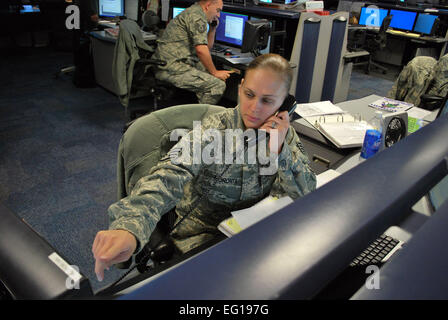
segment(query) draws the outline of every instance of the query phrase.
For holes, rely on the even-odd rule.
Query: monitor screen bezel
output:
[[[172,10],[171,18],[173,19],[186,9],[187,8],[183,7],[173,6],[171,12]],[[175,17],[174,13],[175,9],[179,9],[177,10],[181,9],[181,10]]]
[[[412,32],[413,29],[417,19],[417,12],[415,11],[406,10],[396,9],[390,9],[389,14],[390,15],[392,15],[392,19],[390,23],[389,28],[396,30],[400,30],[403,31]],[[413,22],[411,27],[409,28],[411,29],[402,28],[394,26],[393,25],[394,18],[393,15],[392,11],[403,12],[409,13],[411,14],[415,14]]]
[[[424,35],[431,35],[431,32],[434,25],[435,21],[438,17],[438,15],[436,15],[429,13],[418,13],[417,17],[414,24],[413,31],[413,32]],[[435,17],[431,26],[429,33],[426,33],[421,31],[415,30],[418,21],[421,16],[430,16]]]
[[[364,7],[362,7],[360,11],[360,16],[358,24],[362,26],[372,27],[379,28],[380,28],[382,23],[384,19],[389,13],[389,9],[381,8],[375,8],[373,9],[377,9],[381,11],[385,11],[386,13],[386,15],[380,21],[378,26],[374,25],[370,25],[364,24],[361,23],[361,17],[363,14],[363,10],[366,15],[365,11],[368,7],[366,6]],[[381,14],[380,17],[381,19]],[[366,18],[367,20],[367,17]]]
[[[115,0],[118,1],[121,3],[121,12],[118,14],[107,12],[106,13],[102,11],[101,2],[105,0],[98,0],[98,12],[100,17],[104,17],[113,18],[117,17],[124,16],[125,12],[125,5],[124,0]]]
[[[246,21],[250,19],[250,16],[243,14],[225,11],[221,11],[220,19],[218,27],[216,31],[215,42],[219,43],[232,46],[237,48],[241,48],[243,41],[244,30],[245,22]],[[241,35],[241,39],[240,43],[236,43],[231,40],[226,40],[220,37],[220,28],[225,28],[225,23],[223,20],[225,16],[226,15],[230,15],[243,17],[243,26]]]

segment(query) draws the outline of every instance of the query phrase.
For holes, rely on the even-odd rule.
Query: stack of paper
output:
[[[238,233],[259,221],[276,212],[282,208],[293,202],[293,200],[289,197],[283,197],[279,199],[271,196],[269,196],[264,199],[253,206],[245,209],[232,212],[232,217],[224,220],[218,225],[218,229],[228,237],[230,237]],[[316,176],[316,187],[318,188],[339,176],[341,174],[336,171],[330,169]]]
[[[223,221],[219,224],[218,229],[229,237],[252,225],[268,216],[284,207],[293,202],[293,200],[289,197],[283,197],[279,199],[269,196],[264,199],[253,206],[248,208],[232,212],[232,217]]]
[[[405,111],[413,107],[414,107],[414,105],[410,103],[404,102],[384,97],[374,102],[369,104],[369,106],[377,109],[382,110],[388,111],[390,112]]]
[[[344,113],[342,109],[337,106],[336,106],[329,101],[321,101],[323,102],[318,102],[302,104],[298,104],[296,109],[295,112],[301,116],[305,118],[305,117],[318,116],[333,114],[337,114]]]

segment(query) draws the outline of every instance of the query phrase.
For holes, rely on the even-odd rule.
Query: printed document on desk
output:
[[[232,217],[227,219],[223,221],[219,224],[218,229],[229,237],[245,229],[270,215],[284,207],[293,202],[293,200],[289,197],[283,197],[279,199],[271,196],[270,195],[253,206],[248,208],[232,212]]]
[[[232,217],[224,220],[218,225],[218,229],[228,237],[230,237],[238,233],[259,221],[263,219],[284,207],[293,202],[293,201],[289,196],[278,199],[271,196],[269,196],[264,199],[253,206],[249,208],[232,212]],[[340,175],[337,171],[330,169],[316,176],[317,189]]]
[[[329,101],[323,101],[319,102],[301,104],[298,104],[296,110],[294,111],[302,117],[318,116],[322,115],[337,114],[344,113],[344,111],[340,108]]]

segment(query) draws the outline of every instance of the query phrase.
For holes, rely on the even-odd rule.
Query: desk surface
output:
[[[115,43],[117,39],[117,37],[115,37],[109,34],[105,31],[103,30],[99,30],[101,31],[94,31],[90,32],[90,35],[95,38],[101,40]],[[152,41],[157,39],[157,36],[154,34],[147,32],[142,31],[142,35],[144,40],[147,41]]]
[[[251,3],[247,3],[245,6],[243,5],[224,3],[223,7],[223,11],[230,11],[236,13],[251,14],[261,16],[273,17],[285,19],[289,19],[298,20],[300,16],[300,12],[296,11],[288,10],[281,10],[276,8],[272,8],[261,5],[255,5]],[[170,7],[178,5],[183,7],[187,7],[191,5],[196,1],[193,0],[170,0]]]
[[[416,33],[410,32],[406,32],[398,30],[389,29],[385,32],[391,36],[399,37],[412,40],[428,42],[437,43],[441,43],[448,42],[447,38],[429,36],[425,35],[416,36],[415,37]],[[379,28],[370,27],[359,25],[349,25],[348,29],[353,30],[365,30],[373,33],[377,33],[379,32]]]
[[[359,114],[364,120],[368,121],[374,117],[376,109],[368,107],[369,103],[373,102],[381,98],[381,96],[375,95],[369,95],[369,96],[359,99],[342,102],[337,104],[343,110],[351,114]],[[300,119],[291,123],[297,132],[309,138],[324,147],[334,151],[337,148],[320,133],[317,129],[304,119]],[[359,150],[356,152],[347,152],[342,161],[338,161],[338,165],[336,169],[339,173],[343,173],[358,165],[360,162],[359,156],[360,148],[354,148]],[[423,119],[428,122],[434,121],[437,115],[438,110],[434,110],[430,114]],[[344,149],[338,149],[342,152]],[[383,111],[384,113],[388,113],[387,111]]]

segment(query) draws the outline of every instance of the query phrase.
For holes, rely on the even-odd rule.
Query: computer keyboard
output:
[[[395,252],[401,248],[403,242],[386,235],[382,235],[372,243],[357,257],[333,280],[313,298],[318,300],[337,299],[348,299],[356,293],[365,283],[370,274],[366,272],[368,266],[375,265],[380,268]]]
[[[218,52],[223,52],[228,48],[223,46],[222,46],[218,44],[214,44],[213,49],[213,51]]]
[[[400,35],[411,37],[417,38],[420,37],[420,34],[415,33],[407,32],[396,30],[388,30],[387,32],[391,34]]]
[[[397,250],[401,247],[402,242],[386,235],[383,235],[377,239],[357,257],[351,262],[350,267],[359,266],[366,266],[374,264],[385,263],[390,256]]]

